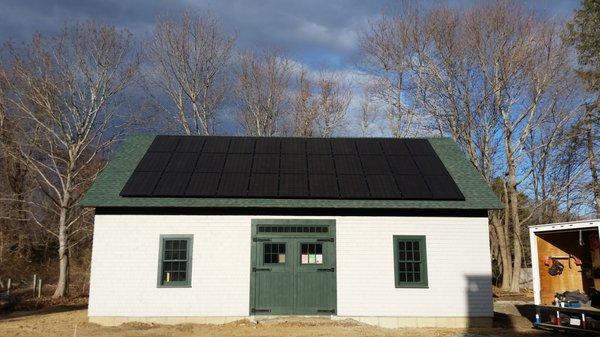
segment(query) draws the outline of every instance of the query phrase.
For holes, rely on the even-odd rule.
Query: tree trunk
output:
[[[501,263],[502,270],[501,271],[501,291],[509,291],[511,282],[512,272],[512,263],[510,257],[510,252],[507,241],[505,229],[497,211],[492,211],[494,212],[490,212],[490,218],[497,237],[498,243],[499,255]]]
[[[68,277],[69,265],[69,259],[67,247],[68,245],[68,241],[66,224],[67,218],[67,212],[68,210],[67,205],[63,205],[61,208],[59,220],[59,251],[58,249],[59,257],[59,278],[56,289],[52,297],[57,298],[64,297],[68,295],[68,291],[69,281]]]
[[[511,292],[519,292],[519,283],[522,264],[522,258],[521,237],[520,230],[521,232],[518,210],[518,194],[516,186],[516,170],[512,158],[512,154],[509,150],[508,157],[508,175],[507,190],[509,199],[508,204],[512,224],[513,244],[513,266],[511,282],[509,290]]]
[[[593,113],[596,107],[597,106],[586,106],[585,127],[585,137],[588,163],[591,175],[591,185],[594,197],[595,205],[596,216],[600,218],[600,184],[597,167],[598,163],[594,151]]]

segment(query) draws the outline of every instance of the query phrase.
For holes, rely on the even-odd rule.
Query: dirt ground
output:
[[[346,337],[384,336],[439,337],[515,336],[555,336],[550,333],[531,329],[531,324],[524,317],[501,314],[497,314],[495,328],[465,330],[459,329],[420,328],[408,329],[386,329],[362,324],[352,320],[332,321],[326,318],[321,319],[309,318],[280,319],[256,323],[248,321],[239,321],[223,325],[199,325],[195,324],[169,325],[158,325],[135,323],[126,324],[116,327],[105,327],[87,322],[87,310],[82,305],[54,307],[31,312],[17,312],[7,315],[0,315],[0,336],[7,337],[19,336],[28,337],[85,337],[89,336],[102,337],[196,337],[209,336],[213,337],[270,336],[289,336],[293,337],[306,336],[314,337],[321,336]]]

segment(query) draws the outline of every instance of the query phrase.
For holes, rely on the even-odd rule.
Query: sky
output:
[[[356,67],[359,55],[357,33],[382,12],[394,7],[398,2],[386,0],[235,0],[93,0],[0,0],[0,41],[11,39],[15,41],[28,40],[33,32],[54,33],[65,21],[94,19],[107,22],[128,29],[138,37],[149,33],[157,15],[176,14],[185,9],[203,11],[208,10],[219,17],[225,29],[238,35],[237,48],[275,48],[286,53],[297,61],[315,69],[352,69]],[[526,4],[538,11],[562,18],[568,18],[579,5],[579,0],[532,0]],[[467,0],[439,1],[430,0],[420,2],[426,6],[436,6],[442,4],[467,7],[476,2]]]
[[[158,15],[178,15],[184,10],[201,12],[208,11],[220,18],[223,30],[237,35],[236,46],[238,50],[269,48],[283,53],[310,72],[335,72],[343,75],[356,86],[360,83],[360,65],[361,55],[358,43],[359,32],[382,13],[398,7],[398,1],[382,0],[171,0],[0,0],[0,41],[29,41],[33,33],[53,34],[66,22],[77,20],[81,21],[93,19],[127,29],[140,39],[149,36]],[[555,17],[560,20],[567,20],[579,5],[579,0],[532,0],[522,2],[537,12]],[[444,5],[466,8],[474,4],[476,0],[420,0],[420,4],[426,8]],[[349,116],[358,115],[359,95],[355,94],[349,110]]]

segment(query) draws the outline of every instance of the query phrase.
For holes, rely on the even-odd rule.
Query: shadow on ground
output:
[[[75,304],[71,305],[61,305],[44,308],[37,310],[19,311],[7,313],[0,313],[0,321],[31,316],[41,316],[51,314],[73,311],[87,309],[87,304]]]

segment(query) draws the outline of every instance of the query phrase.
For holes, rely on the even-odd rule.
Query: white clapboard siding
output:
[[[168,316],[245,316],[249,315],[251,219],[279,218],[288,219],[336,219],[338,316],[375,316],[488,317],[492,315],[491,276],[487,219],[470,217],[310,217],[152,215],[96,215],[95,221],[89,306],[89,316],[163,317]],[[426,235],[428,261],[429,289],[395,289],[392,235]],[[193,234],[192,285],[188,288],[157,288],[159,241],[160,234]]]

